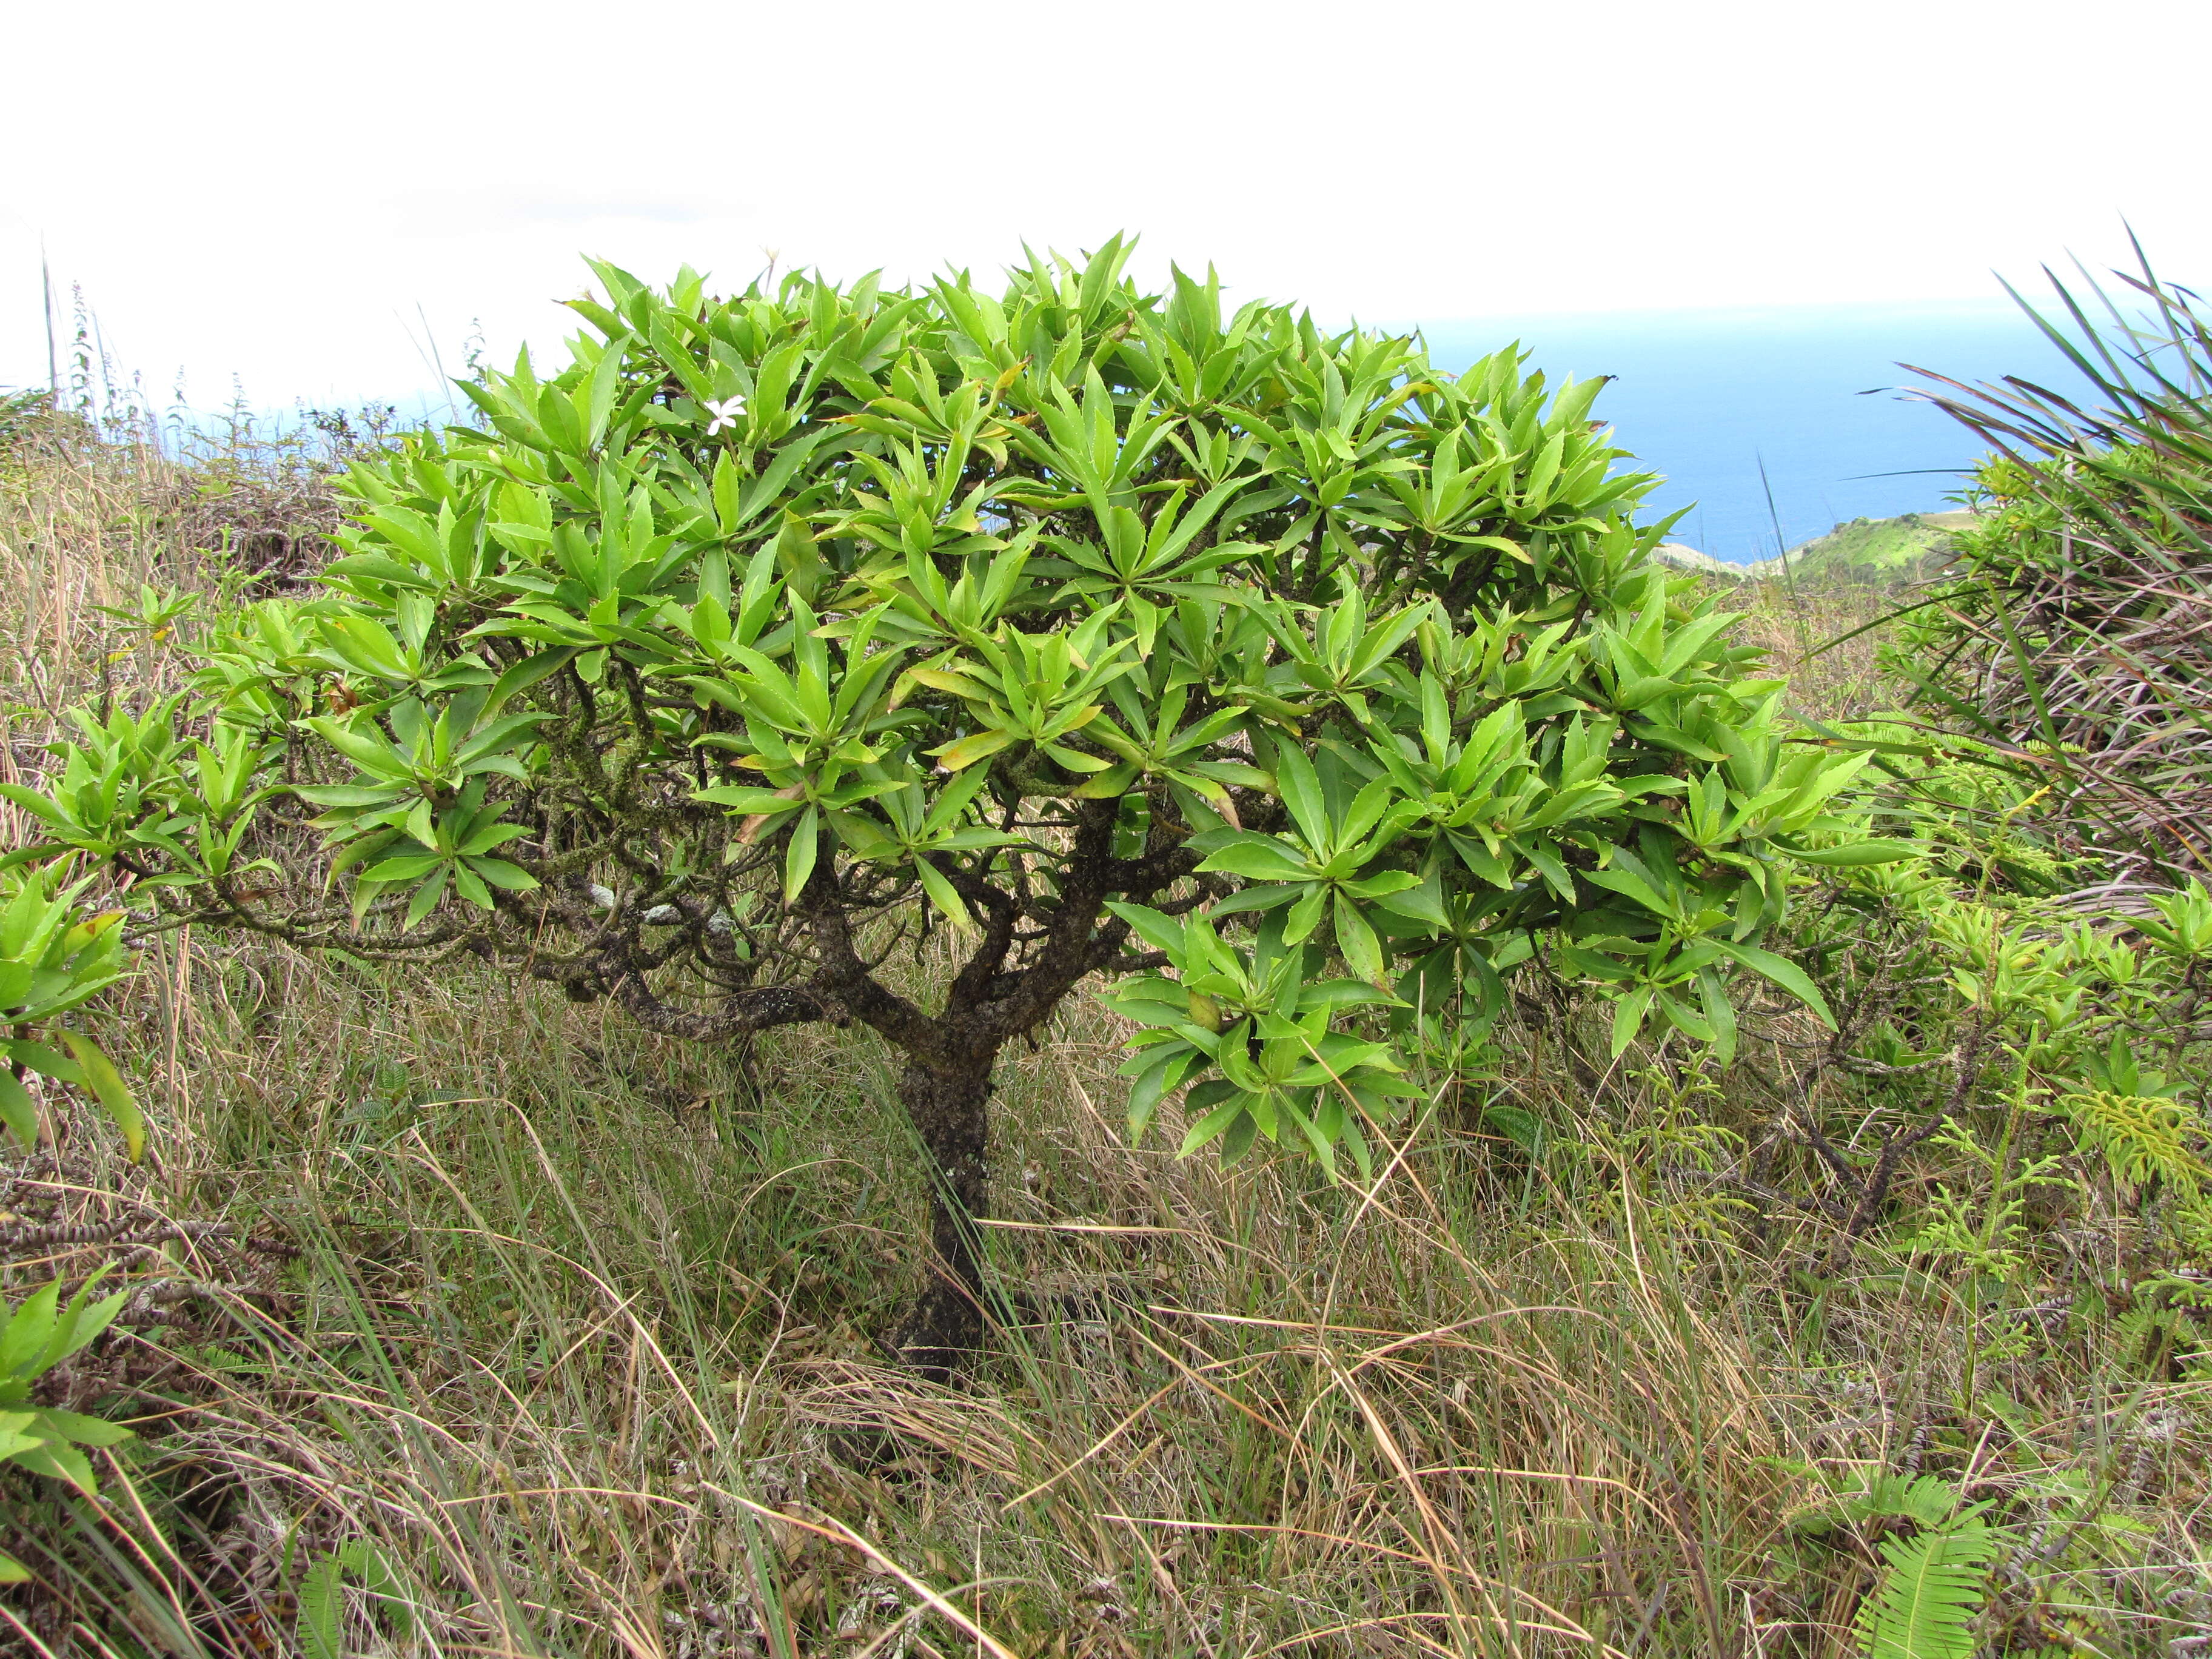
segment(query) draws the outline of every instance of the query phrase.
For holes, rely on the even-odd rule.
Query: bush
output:
[[[1448,377],[1412,341],[1322,329],[1278,305],[1224,312],[1212,279],[1139,294],[1115,243],[1084,264],[1034,260],[994,295],[960,275],[908,293],[800,276],[719,301],[689,271],[659,292],[606,265],[566,367],[543,377],[529,359],[467,387],[485,422],[352,467],[353,521],[320,598],[261,601],[209,625],[194,696],[83,723],[54,791],[29,801],[56,842],[112,861],[158,916],[433,969],[465,956],[618,1005],[651,1030],[720,1044],[805,1021],[860,1022],[898,1051],[900,1098],[928,1156],[937,1277],[899,1336],[911,1358],[938,1370],[978,1336],[988,1103],[994,1060],[1093,974],[1136,973],[1116,1005],[1139,1024],[1132,1124],[1187,1090],[1185,1151],[1271,1142],[1364,1167],[1421,1092],[1407,1070],[1479,1035],[1516,972],[1608,999],[1616,1054],[1647,1027],[1731,1048],[1730,975],[1745,969],[1820,1006],[1809,980],[1763,943],[1786,912],[1792,865],[1893,858],[1828,807],[1860,763],[1783,741],[1776,696],[1688,578],[1649,562],[1664,528],[1631,521],[1647,487],[1589,417],[1595,383],[1550,387],[1510,350]],[[936,940],[951,953],[942,983],[908,969]]]
[[[76,423],[59,409],[53,393],[46,388],[27,388],[11,392],[0,392],[0,455],[42,438],[52,437],[74,427]]]
[[[1974,474],[1966,498],[1984,516],[1955,540],[1953,575],[1916,611],[1895,662],[1952,720],[2007,747],[2015,764],[2052,786],[2070,808],[2044,814],[2069,841],[2142,869],[2204,872],[2212,858],[2200,828],[2212,803],[2212,745],[2204,715],[2212,658],[2212,336],[2191,293],[2160,279],[2148,263],[2120,280],[2148,306],[2133,324],[2092,283],[2112,322],[2094,324],[2068,289],[2057,288],[2069,326],[2036,319],[2087,380],[2094,408],[2019,378],[1978,388],[1937,378],[1933,400],[1996,447]]]
[[[33,1077],[79,1088],[93,1095],[121,1132],[133,1162],[143,1155],[146,1127],[136,1098],[112,1062],[88,1036],[58,1021],[94,998],[128,971],[118,911],[88,915],[79,903],[86,882],[64,888],[58,869],[0,868],[0,1017],[9,1033],[0,1042],[7,1069],[0,1070],[0,1121],[27,1152],[39,1144],[42,1116],[27,1081]],[[66,1054],[44,1039],[59,1039]],[[9,862],[24,863],[19,852]]]

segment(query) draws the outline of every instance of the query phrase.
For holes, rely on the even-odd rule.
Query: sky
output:
[[[209,0],[196,5],[0,0],[10,64],[10,163],[0,178],[0,387],[46,379],[40,264],[90,302],[110,352],[159,396],[212,407],[237,388],[261,405],[420,398],[477,332],[495,355],[559,339],[589,251],[655,277],[687,261],[738,287],[769,262],[909,279],[951,264],[991,270],[1029,244],[1078,250],[1121,229],[1141,235],[1139,273],[1215,264],[1235,296],[1303,301],[1327,320],[1475,329],[1486,319],[1981,299],[2072,252],[2099,265],[2124,258],[2123,216],[2171,272],[2212,270],[2193,102],[2157,64],[2199,61],[2212,41],[2212,4],[2132,0],[2124,28],[2093,29],[2079,3],[1934,0],[1337,4],[945,0],[574,6],[563,0],[382,0],[372,8]]]
[[[1881,518],[1949,508],[1986,444],[1926,399],[1929,384],[1901,367],[1910,364],[1970,385],[2020,374],[2051,387],[2076,387],[2079,377],[2019,305],[2002,296],[1985,300],[1869,302],[1541,316],[1443,324],[1425,332],[1433,361],[1456,370],[1510,338],[1550,376],[1609,377],[1595,408],[1613,427],[1615,445],[1633,453],[1622,469],[1659,473],[1664,481],[1644,502],[1646,520],[1680,513],[1669,538],[1736,563],[1770,557],[1856,517]]]

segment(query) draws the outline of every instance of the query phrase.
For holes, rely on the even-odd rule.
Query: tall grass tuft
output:
[[[2160,277],[2137,245],[2138,270],[2118,272],[2112,289],[2084,271],[2079,291],[2053,276],[2055,316],[2021,303],[2081,376],[2087,391],[2071,395],[2019,378],[1972,386],[1925,370],[1929,399],[1990,444],[1995,453],[1974,477],[1971,497],[1986,514],[1956,539],[1954,575],[1915,613],[1912,676],[1942,715],[2004,745],[2052,787],[2086,841],[2123,866],[2212,868],[2203,824],[2212,796],[2212,329],[2194,292]]]

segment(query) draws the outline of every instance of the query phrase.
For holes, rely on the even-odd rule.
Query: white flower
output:
[[[705,402],[704,408],[714,418],[707,429],[707,435],[712,437],[726,427],[736,428],[744,411],[744,398],[740,395],[734,395],[718,403],[711,400]]]

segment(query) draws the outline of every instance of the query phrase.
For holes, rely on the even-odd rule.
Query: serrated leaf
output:
[[[133,1431],[119,1425],[85,1414],[49,1407],[33,1413],[33,1428],[47,1431],[51,1435],[78,1444],[100,1448],[111,1447],[135,1437]]]
[[[97,1484],[89,1462],[83,1452],[64,1442],[42,1440],[32,1446],[16,1450],[6,1459],[36,1474],[72,1485],[87,1498],[97,1498]]]

